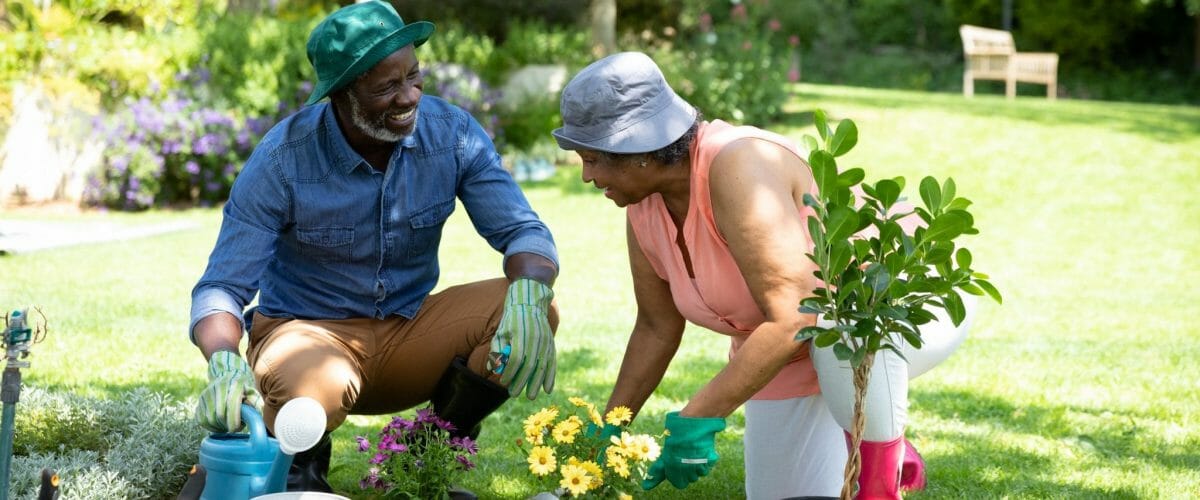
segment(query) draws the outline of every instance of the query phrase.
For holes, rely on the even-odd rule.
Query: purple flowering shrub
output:
[[[422,66],[422,71],[425,84],[423,92],[440,97],[466,110],[479,122],[493,142],[499,142],[502,135],[497,109],[500,92],[490,86],[475,72],[462,65],[449,63],[435,63]]]
[[[84,202],[89,205],[124,210],[141,210],[156,206],[209,206],[226,200],[233,182],[253,148],[275,120],[275,116],[240,119],[237,113],[212,106],[207,91],[209,72],[202,68],[177,76],[177,89],[165,93],[161,99],[146,97],[125,99],[117,110],[94,120],[95,132],[100,135],[105,148],[101,168],[90,176],[84,192]],[[280,103],[279,115],[291,112],[295,107]]]
[[[363,436],[356,437],[360,452],[370,454],[368,475],[360,481],[360,487],[382,493],[385,498],[443,498],[457,476],[476,467],[471,459],[478,451],[476,442],[468,437],[450,437],[450,431],[455,430],[452,424],[440,418],[429,407],[417,411],[413,421],[396,416],[381,431],[375,446]]]

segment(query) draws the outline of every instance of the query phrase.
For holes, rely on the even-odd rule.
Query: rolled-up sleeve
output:
[[[289,212],[290,194],[277,166],[273,164],[270,148],[261,145],[250,158],[233,186],[229,199],[223,209],[223,218],[220,232],[204,273],[192,291],[192,304],[188,331],[190,340],[194,343],[194,327],[200,320],[215,313],[228,312],[242,322],[242,311],[253,299],[259,288],[259,281],[267,264],[272,260],[279,231],[286,223]]]
[[[547,258],[559,267],[557,251],[550,230],[533,210],[520,188],[509,173],[503,169],[499,155],[481,127],[473,120],[468,120],[460,159],[465,166],[457,194],[467,211],[476,230],[494,248],[503,253],[505,262],[513,255],[519,253],[532,253]]]

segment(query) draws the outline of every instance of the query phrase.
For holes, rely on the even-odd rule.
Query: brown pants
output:
[[[255,313],[247,354],[264,401],[263,418],[272,430],[276,413],[289,399],[306,396],[317,400],[327,411],[327,431],[332,431],[342,424],[348,414],[388,414],[411,408],[430,399],[437,383],[455,357],[463,357],[472,371],[497,382],[500,377],[485,369],[491,340],[501,319],[508,280],[502,278],[455,286],[429,296],[413,320],[395,316],[383,319],[361,318],[342,320],[303,320],[268,317]],[[552,330],[557,328],[557,308],[552,306],[548,316]]]

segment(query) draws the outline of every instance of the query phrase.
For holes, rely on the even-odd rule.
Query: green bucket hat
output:
[[[373,0],[348,6],[331,13],[314,28],[307,42],[307,55],[317,74],[317,82],[306,104],[314,104],[333,92],[340,89],[396,51],[410,44],[418,47],[427,40],[436,27],[432,23],[421,21],[406,24],[390,3],[379,0]]]

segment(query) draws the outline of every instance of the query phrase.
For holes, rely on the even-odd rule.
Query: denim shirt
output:
[[[463,110],[435,96],[424,96],[419,103],[416,130],[397,145],[384,172],[373,169],[345,140],[329,102],[307,107],[273,126],[253,152],[238,177],[223,210],[223,223],[205,272],[193,290],[190,333],[200,319],[217,312],[228,312],[240,319],[245,306],[259,293],[258,311],[266,316],[308,319],[384,318],[395,314],[412,319],[439,278],[438,250],[444,224],[460,199],[478,233],[505,257],[524,252],[540,255],[558,264],[553,238],[502,164],[491,140],[475,120]]]

